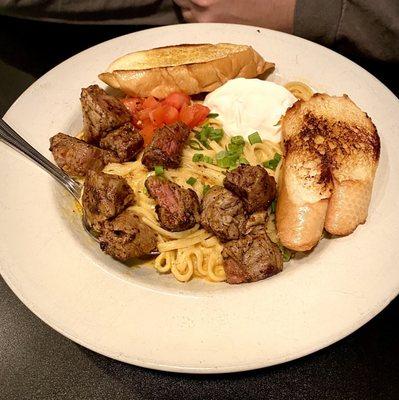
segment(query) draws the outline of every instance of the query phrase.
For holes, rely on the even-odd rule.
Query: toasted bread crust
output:
[[[277,228],[279,233],[284,231],[280,238],[283,244],[292,249],[299,250],[316,245],[322,233],[319,228],[317,237],[310,244],[308,239],[311,235],[308,230],[314,229],[314,225],[297,216],[303,206],[315,210],[328,199],[327,211],[324,217],[320,214],[319,224],[332,234],[345,235],[354,231],[358,225],[366,221],[375,172],[378,164],[380,149],[380,141],[375,127],[368,115],[360,110],[347,96],[337,97],[316,93],[309,101],[297,101],[287,112],[282,123],[285,153],[285,160],[282,178],[286,189],[280,193],[279,201],[287,203],[287,208],[278,207],[277,218]],[[293,239],[294,234],[298,231],[298,224],[301,224],[302,240],[298,235]]]
[[[159,98],[165,98],[168,94],[178,91],[191,95],[203,92],[209,92],[214,90],[230,79],[239,77],[252,78],[262,74],[274,67],[273,63],[266,62],[258,53],[249,46],[225,44],[214,45],[204,44],[202,45],[189,45],[171,46],[164,48],[153,49],[146,52],[133,53],[122,58],[115,61],[105,73],[100,74],[99,78],[112,87],[117,88],[132,96],[153,96]],[[144,62],[148,54],[147,64]],[[164,52],[171,52],[171,56]],[[167,60],[162,60],[163,55]],[[125,69],[114,69],[123,67]]]

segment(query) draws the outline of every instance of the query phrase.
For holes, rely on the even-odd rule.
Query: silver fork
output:
[[[54,178],[55,178],[79,203],[83,188],[81,184],[70,177],[59,168],[42,155],[17,133],[1,118],[0,121],[0,139],[7,144],[20,152],[28,158],[36,163],[40,166]],[[94,240],[98,241],[97,237],[93,231],[90,228],[83,213],[82,221],[84,228]]]

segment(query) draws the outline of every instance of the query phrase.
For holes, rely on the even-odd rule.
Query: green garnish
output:
[[[239,159],[239,164],[249,164],[248,160],[244,157],[242,156],[240,156]]]
[[[209,185],[204,185],[203,188],[203,195],[204,195],[209,191],[210,187]]]
[[[276,200],[273,200],[270,206],[271,213],[275,213],[276,209]]]
[[[216,156],[216,162],[219,167],[223,168],[232,169],[236,168],[240,164],[248,164],[248,162],[242,155],[244,150],[245,142],[243,136],[233,136],[230,142],[227,146],[226,150],[219,151]]]
[[[220,115],[217,113],[210,113],[209,115],[208,113],[208,118],[216,118]]]
[[[282,250],[283,260],[284,262],[288,262],[292,258],[293,254],[291,251],[284,247],[282,247],[281,252]]]
[[[213,164],[213,160],[212,157],[208,156],[205,155],[203,158],[203,160],[204,162],[209,164]]]
[[[164,174],[164,167],[162,166],[154,166],[154,170],[156,175],[161,176]]]
[[[255,132],[248,136],[248,139],[251,145],[253,145],[257,143],[262,143],[262,140],[258,132]]]
[[[190,148],[194,149],[195,150],[203,150],[203,147],[195,140],[190,140],[189,143]]]
[[[204,155],[200,153],[195,153],[192,158],[193,163],[194,162],[198,162],[203,161],[204,157]]]
[[[245,140],[244,140],[243,136],[241,136],[237,135],[239,136],[235,136],[231,138],[231,143],[234,144],[239,145],[243,145],[245,144]]]
[[[193,177],[190,177],[190,178],[186,180],[186,183],[192,186],[197,182],[197,179]]]
[[[213,140],[217,142],[220,141],[224,134],[223,130],[214,128],[207,124],[202,127],[200,131],[196,131],[195,136],[196,138],[202,145],[208,149],[210,149],[209,143],[208,140]]]
[[[224,134],[223,130],[221,129],[215,129],[211,127],[210,126],[211,130],[209,132],[209,137],[210,139],[215,141],[218,142],[221,140]]]
[[[277,167],[279,163],[281,160],[281,156],[279,153],[275,153],[274,158],[270,160],[263,162],[263,166],[274,171]]]

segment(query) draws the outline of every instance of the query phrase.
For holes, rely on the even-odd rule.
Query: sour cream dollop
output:
[[[241,135],[246,137],[257,131],[262,139],[277,142],[281,142],[281,128],[279,121],[289,107],[293,105],[297,99],[286,88],[273,82],[254,79],[237,78],[229,81],[206,96],[204,104],[210,108],[211,112],[219,114],[218,118],[223,125],[224,131],[231,136]]]

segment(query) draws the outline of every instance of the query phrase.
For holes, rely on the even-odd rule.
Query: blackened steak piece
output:
[[[142,158],[142,164],[146,166],[148,170],[153,170],[155,166],[162,166],[168,168],[179,168],[181,161],[181,157],[184,145],[188,138],[191,129],[185,124],[181,122],[178,122],[173,124],[163,126],[155,131],[152,141],[149,146],[146,147]]]
[[[137,129],[133,127],[132,123],[128,123],[110,132],[104,137],[100,141],[100,147],[104,149],[113,151],[118,157],[121,162],[125,162],[133,160],[135,156],[139,153],[143,146],[144,142],[143,138]]]
[[[115,97],[109,95],[97,85],[92,85],[87,88],[82,89],[80,98],[81,102],[83,117],[84,140],[89,143],[98,144],[99,140],[109,132],[121,126],[130,121],[131,117],[127,109],[120,100]]]
[[[276,184],[274,178],[268,174],[266,170],[260,166],[240,165],[239,167],[227,173],[223,183],[226,188],[234,193],[242,199],[247,212],[250,213],[261,210],[266,210],[276,196]]]
[[[258,226],[251,230],[251,232],[237,240],[230,241],[224,244],[222,253],[223,259],[223,264],[227,282],[233,284],[248,282],[252,282],[264,279],[278,273],[282,270],[283,262],[282,255],[277,245],[272,242],[266,233],[264,227]]]
[[[108,174],[100,172],[89,171],[85,180],[82,201],[86,219],[90,226],[100,232],[105,221],[115,217],[128,207],[134,203],[134,193],[123,177]]]
[[[126,261],[132,258],[141,257],[150,253],[156,249],[157,245],[157,237],[154,231],[142,222],[140,217],[132,211],[127,209],[113,219],[105,222],[102,232],[99,238],[101,248],[104,252],[121,261]]]
[[[243,204],[239,197],[228,190],[221,186],[214,186],[204,195],[202,202],[201,225],[207,230],[215,234],[221,241],[226,241],[239,238],[241,234],[243,234],[245,229],[246,217]]]
[[[193,190],[180,187],[179,185],[164,178],[155,176],[151,176],[146,179],[145,185],[150,196],[155,199],[157,203],[156,210],[160,224],[165,229],[174,232],[186,230],[192,228],[195,224],[199,222],[200,217],[199,210],[199,201],[197,195]]]
[[[58,133],[50,139],[50,150],[58,166],[68,174],[74,177],[84,177],[89,170],[101,171],[104,167],[106,165],[111,162],[119,162],[119,160],[113,152],[97,148],[81,140],[62,133]]]

